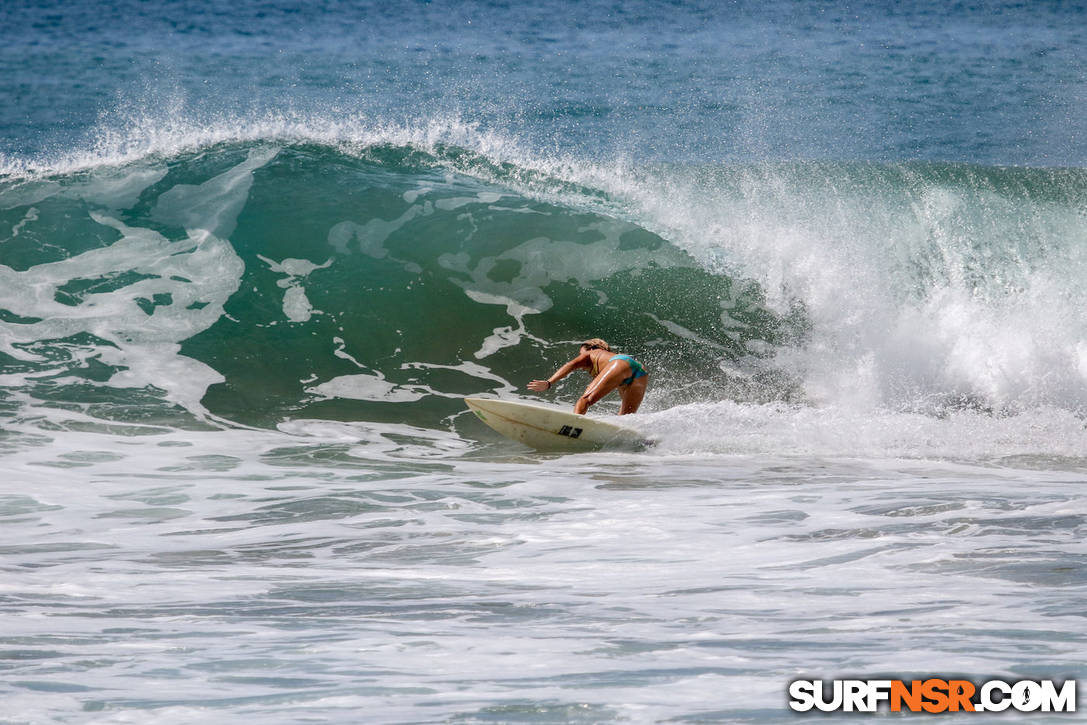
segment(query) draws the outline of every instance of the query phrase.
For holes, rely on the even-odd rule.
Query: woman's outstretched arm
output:
[[[587,351],[581,353],[575,358],[565,364],[546,380],[533,380],[527,385],[528,389],[538,392],[542,392],[548,390],[555,383],[559,381],[577,369],[585,367],[591,367],[591,358]]]

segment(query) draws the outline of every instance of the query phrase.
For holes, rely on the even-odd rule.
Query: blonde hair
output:
[[[612,350],[609,346],[603,339],[597,338],[592,338],[581,343],[581,347],[587,347],[590,349],[601,349],[609,352]]]

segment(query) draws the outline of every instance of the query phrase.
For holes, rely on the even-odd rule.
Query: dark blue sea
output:
[[[0,16],[0,723],[823,723],[838,717],[791,712],[786,691],[794,679],[959,677],[976,682],[1087,678],[1087,312],[1087,6],[1079,2],[403,2],[246,0],[2,1]],[[524,386],[553,372],[591,336],[643,361],[652,378],[643,409],[622,421],[656,442],[643,452],[540,453],[498,436],[467,411],[462,398],[479,395],[572,406],[589,379],[577,373],[540,395]],[[1077,716],[1006,712],[1003,722],[1070,722]],[[591,411],[609,417],[619,409],[614,395]]]

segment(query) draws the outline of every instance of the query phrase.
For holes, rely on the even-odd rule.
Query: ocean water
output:
[[[371,723],[828,722],[789,710],[787,688],[794,679],[959,677],[974,680],[1087,679],[1087,495],[1087,8],[1078,3],[592,2],[288,2],[281,0],[74,3],[6,0],[0,16],[0,723]],[[594,335],[641,359],[653,377],[643,410],[623,421],[657,441],[648,451],[549,456],[502,439],[465,411],[464,395],[538,399],[524,384],[553,371]],[[572,375],[543,399],[571,407],[587,380]],[[1004,713],[1014,722],[1073,722],[1079,715]]]

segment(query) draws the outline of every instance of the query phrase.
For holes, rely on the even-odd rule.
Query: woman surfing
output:
[[[648,385],[648,374],[640,363],[629,355],[614,353],[603,339],[594,338],[581,343],[577,357],[565,364],[546,380],[533,380],[527,386],[531,391],[542,392],[551,388],[553,384],[578,369],[587,369],[593,379],[575,405],[574,412],[583,415],[589,407],[614,390],[618,390],[621,398],[620,415],[635,413],[640,406]]]

